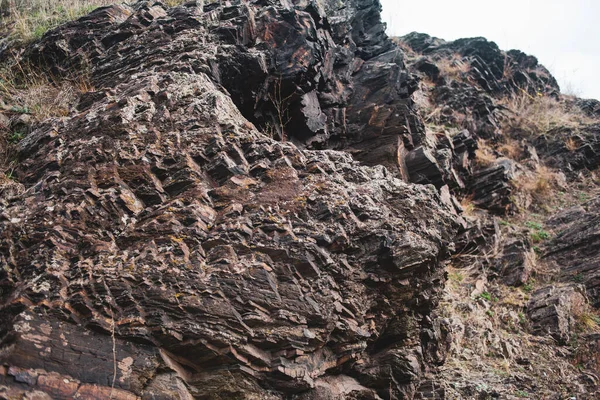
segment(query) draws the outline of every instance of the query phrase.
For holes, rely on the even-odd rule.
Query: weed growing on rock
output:
[[[547,232],[543,230],[539,230],[541,231],[536,231],[531,233],[530,236],[533,242],[535,243],[539,243],[546,240],[550,239],[551,235]]]
[[[461,56],[459,54],[455,54],[448,58],[443,58],[439,60],[436,64],[440,71],[440,75],[453,79],[459,79],[468,74],[471,69],[471,65]]]
[[[531,293],[534,290],[535,280],[531,279],[533,280],[529,280],[526,284],[522,286],[522,290],[527,293]]]
[[[98,7],[113,4],[115,0],[3,0],[2,5],[2,11],[8,15],[1,24],[0,30],[7,32],[10,39],[19,42],[27,42],[41,38],[47,31],[58,26],[64,22],[76,19],[90,12]]]
[[[529,398],[530,396],[528,392],[522,390],[518,390],[516,391],[515,392],[515,396],[519,397],[520,398]]]
[[[478,144],[476,152],[476,156],[475,160],[478,165],[482,167],[488,167],[494,164],[497,159],[493,149],[489,145],[485,140],[480,140],[476,143]]]
[[[491,301],[492,298],[490,293],[486,292],[484,292],[480,294],[479,297],[485,300],[490,301]]]
[[[50,117],[59,117],[67,115],[78,94],[93,90],[85,73],[78,73],[72,77],[60,78],[49,75],[44,71],[38,68],[22,64],[15,58],[0,67],[0,100],[9,105],[7,112],[12,113],[31,114],[37,121]]]
[[[527,137],[536,137],[547,133],[556,128],[564,127],[569,128],[576,129],[583,124],[591,124],[593,120],[578,110],[570,109],[564,104],[549,96],[533,96],[523,89],[519,93],[503,100],[503,104],[508,111],[509,115],[505,122],[505,130],[510,134],[518,134]]]

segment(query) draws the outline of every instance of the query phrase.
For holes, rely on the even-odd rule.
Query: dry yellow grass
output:
[[[575,315],[577,322],[578,328],[582,331],[589,333],[600,333],[600,316],[592,313],[588,310],[580,312],[576,312]]]
[[[15,145],[29,132],[27,126],[51,117],[63,117],[69,115],[80,94],[94,90],[89,81],[89,76],[85,70],[76,71],[72,77],[53,77],[45,71],[22,63],[16,56],[0,65],[0,196],[8,190],[12,192],[19,186],[12,178],[12,170],[15,157]],[[13,123],[16,119],[20,121],[17,125]],[[23,115],[30,117],[23,121]]]
[[[537,136],[548,132],[555,128],[564,127],[575,129],[583,125],[595,122],[583,113],[573,109],[569,110],[566,106],[553,98],[540,94],[533,96],[523,90],[520,94],[507,98],[503,100],[503,105],[509,110],[510,114],[506,124],[509,132],[517,131],[521,134],[533,136]]]
[[[533,173],[522,175],[517,179],[512,182],[516,190],[516,200],[519,207],[524,210],[532,206],[544,208],[554,199],[553,193],[560,190],[565,184],[558,173],[545,166],[539,165]]]
[[[2,30],[7,31],[10,38],[19,42],[26,42],[40,38],[47,31],[67,21],[76,19],[84,15],[101,6],[109,5],[118,2],[118,0],[2,0],[2,9],[7,15],[2,22]]]
[[[0,23],[0,34],[4,31],[5,35],[18,42],[27,42],[41,38],[46,32],[68,21],[74,20],[92,11],[98,7],[127,2],[122,0],[0,0],[0,15],[5,14]],[[165,4],[172,7],[181,4],[186,0],[166,0]]]
[[[458,54],[454,54],[451,58],[443,58],[436,60],[436,64],[439,69],[442,76],[448,77],[453,79],[457,79],[461,78],[470,71],[470,64],[464,61],[462,57]]]
[[[475,206],[472,200],[472,196],[467,196],[462,199],[460,203],[463,210],[463,214],[467,216],[471,216],[475,214],[476,207]]]
[[[0,66],[0,101],[5,104],[6,111],[30,114],[38,121],[49,117],[66,116],[77,95],[85,92],[94,91],[90,83],[86,71],[78,71],[74,77],[64,77],[56,78],[37,68],[21,63],[16,57]]]
[[[565,142],[566,149],[572,152],[578,149],[579,146],[577,144],[574,138],[573,137],[569,137]]]
[[[478,147],[476,151],[476,155],[475,160],[476,164],[482,167],[487,167],[493,164],[497,159],[496,155],[495,155],[493,150],[488,144],[485,140],[479,139],[478,142]]]
[[[498,146],[498,151],[503,155],[514,160],[520,160],[523,154],[522,148],[520,144],[516,140],[510,139],[505,139],[505,142]]]

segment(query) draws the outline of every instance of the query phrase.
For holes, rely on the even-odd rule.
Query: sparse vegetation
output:
[[[573,109],[569,109],[563,104],[552,97],[543,95],[539,93],[535,96],[530,95],[526,90],[522,89],[520,93],[511,97],[507,97],[503,102],[503,104],[509,112],[508,118],[506,120],[507,125],[506,127],[509,133],[517,133],[523,136],[535,137],[547,133],[553,129],[561,127],[576,129],[583,124],[588,124],[594,122],[583,113]]]
[[[524,292],[529,293],[533,291],[534,289],[535,284],[535,280],[531,279],[526,284],[521,287]]]
[[[68,115],[79,94],[94,90],[90,83],[88,71],[84,68],[73,72],[72,76],[52,76],[45,69],[26,63],[12,46],[4,51],[4,57],[0,65],[0,112],[3,116],[3,124],[0,128],[0,173],[3,187],[13,184],[12,171],[14,167],[14,146],[28,134],[30,125],[50,117],[63,117]],[[0,34],[7,36],[11,44],[22,44],[39,37],[47,30],[69,19],[76,18],[99,6],[113,3],[113,0],[59,0],[55,1],[43,0],[0,0],[0,13],[4,16],[0,22]]]
[[[532,233],[531,233],[530,237],[534,243],[537,243],[550,239],[551,236],[548,232],[544,231],[537,231]]]
[[[454,79],[458,79],[469,73],[470,69],[470,64],[463,59],[463,57],[458,54],[454,54],[451,58],[442,58],[436,61],[436,65],[439,69],[442,76]]]
[[[567,149],[568,150],[572,152],[575,151],[579,147],[573,137],[569,137],[565,142],[565,146]]]
[[[461,206],[465,215],[470,216],[474,214],[476,208],[475,205],[472,200],[472,196],[465,196],[461,201]]]
[[[495,162],[497,158],[491,146],[484,140],[480,139],[477,143],[478,143],[478,147],[476,151],[476,156],[475,161],[478,165],[482,167],[486,167],[490,166]]]
[[[456,282],[460,283],[461,282],[464,280],[464,275],[458,272],[451,272],[453,273],[449,273],[448,278],[453,281]]]
[[[99,7],[126,2],[122,0],[0,0],[0,15],[5,15],[0,22],[0,33],[4,32],[3,36],[7,36],[13,41],[20,43],[26,43],[40,38],[48,31],[68,21],[74,20],[89,13]],[[186,0],[165,0],[164,3],[169,6],[175,6],[181,4]]]
[[[523,155],[523,151],[521,147],[517,141],[509,138],[505,140],[505,142],[498,146],[498,151],[504,156],[514,160],[520,160]]]
[[[528,392],[522,390],[519,390],[515,391],[515,396],[522,398],[529,398],[530,396]]]
[[[527,227],[534,230],[542,230],[543,228],[543,227],[540,223],[536,222],[528,221],[525,223],[526,227]]]
[[[0,12],[7,15],[1,23],[0,30],[7,32],[10,39],[20,42],[27,42],[41,38],[47,31],[58,26],[64,22],[76,19],[90,12],[98,7],[112,4],[119,1],[113,0],[1,0]]]
[[[289,94],[284,94],[283,83],[282,77],[281,76],[275,80],[269,95],[269,99],[275,111],[276,122],[273,124],[267,124],[266,130],[268,135],[273,138],[275,137],[277,133],[281,141],[286,141],[286,127],[291,122],[290,107],[291,101],[294,95],[294,91]]]
[[[545,208],[549,201],[553,200],[555,196],[551,196],[552,192],[558,187],[564,186],[564,179],[560,175],[544,165],[538,165],[534,170],[521,175],[512,182],[516,190],[516,200],[519,207],[524,210],[528,209],[532,206]]]
[[[53,78],[38,69],[23,65],[15,59],[0,66],[0,113],[5,114],[6,126],[0,126],[0,186],[3,187],[15,185],[11,172],[14,168],[15,156],[14,146],[20,142],[28,133],[30,125],[50,117],[63,117],[68,115],[78,94],[93,90],[86,77],[86,73],[79,73],[76,79],[64,78]],[[20,122],[14,125],[10,120]]]
[[[549,232],[545,231],[543,227],[540,223],[528,221],[525,225],[530,229],[530,237],[534,243],[539,243],[545,240],[550,239],[551,235]]]
[[[490,301],[492,300],[492,295],[488,292],[484,292],[480,294],[479,297],[485,300]]]
[[[578,200],[582,203],[583,203],[587,202],[590,198],[589,194],[588,194],[584,192],[579,192],[578,195]]]

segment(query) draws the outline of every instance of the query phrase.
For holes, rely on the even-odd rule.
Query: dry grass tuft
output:
[[[15,145],[27,135],[32,125],[47,118],[62,117],[69,115],[80,94],[94,90],[89,80],[89,74],[86,70],[74,71],[73,76],[67,77],[53,77],[41,69],[22,63],[16,56],[0,65],[0,198],[9,193],[19,192],[21,185],[14,181],[12,174],[16,157]]]
[[[180,5],[190,0],[165,0],[164,2],[167,6],[172,7]]]
[[[535,137],[546,133],[556,128],[563,127],[575,129],[583,125],[595,122],[583,113],[573,109],[569,110],[564,104],[550,97],[539,94],[533,97],[523,89],[520,94],[504,99],[503,104],[510,113],[510,115],[507,119],[507,127],[509,132],[516,132]]]
[[[475,205],[472,200],[472,196],[467,196],[462,199],[460,203],[463,210],[463,214],[467,216],[473,216],[475,213],[476,208]]]
[[[56,27],[65,22],[76,19],[91,12],[96,8],[116,3],[119,0],[0,0],[1,3],[0,12],[7,15],[0,24],[0,30],[7,31],[10,38],[18,42],[27,42],[41,38],[47,31]]]
[[[576,318],[578,327],[581,331],[588,333],[600,333],[600,315],[593,314],[586,310],[586,311],[575,313]]]
[[[567,149],[568,150],[572,152],[577,150],[579,147],[577,144],[577,143],[573,137],[569,137],[565,142],[565,146]]]
[[[485,140],[480,139],[478,142],[478,147],[476,151],[476,155],[475,160],[476,164],[482,167],[486,167],[490,166],[496,162],[497,158],[493,150]]]
[[[0,36],[8,36],[12,40],[22,43],[26,43],[40,38],[48,31],[68,21],[74,20],[89,13],[98,7],[127,2],[122,0],[0,0],[0,13],[3,17],[0,21]],[[167,0],[163,2],[169,6],[178,6],[187,0]]]
[[[540,207],[544,207],[556,196],[551,196],[554,192],[560,190],[564,185],[564,177],[548,168],[549,167],[539,165],[534,172],[526,175],[522,175],[516,180],[512,182],[516,189],[517,195],[517,203],[520,208],[527,209],[532,206]]]
[[[442,76],[448,77],[454,79],[458,79],[469,73],[471,68],[470,64],[463,59],[460,55],[455,54],[450,58],[443,58],[436,60],[436,64],[439,69]]]
[[[517,161],[521,159],[523,155],[523,151],[522,147],[516,140],[510,139],[506,139],[504,143],[503,143],[498,146],[498,151],[504,156]]]
[[[22,63],[16,57],[10,62],[0,67],[0,104],[5,103],[4,112],[30,114],[37,121],[52,117],[60,117],[68,115],[70,109],[79,94],[94,90],[89,81],[89,74],[85,71],[79,71],[71,77],[54,77],[39,69]]]

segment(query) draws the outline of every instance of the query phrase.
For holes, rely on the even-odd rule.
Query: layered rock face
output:
[[[595,101],[579,99],[561,94],[554,78],[535,58],[514,50],[503,52],[494,43],[481,38],[464,39],[448,42],[424,34],[412,33],[396,40],[404,51],[407,68],[420,79],[419,88],[413,95],[418,113],[423,117],[426,127],[424,144],[408,152],[406,159],[410,180],[419,184],[430,183],[444,190],[445,184],[461,200],[467,227],[455,240],[457,250],[448,269],[449,277],[440,307],[435,311],[434,320],[444,328],[448,351],[445,364],[430,376],[428,398],[539,398],[558,399],[568,397],[595,399],[599,394],[598,335],[600,331],[597,248],[598,191],[596,182],[598,126]]]
[[[416,32],[392,41],[385,34],[378,0],[304,0],[194,1],[171,7],[156,0],[106,7],[51,31],[25,49],[19,60],[61,78],[79,72],[88,82],[69,115],[32,124],[26,116],[0,119],[0,133],[20,124],[32,129],[17,144],[10,185],[0,187],[0,397],[24,399],[341,399],[566,398],[594,399],[599,394],[600,332],[597,238],[598,201],[586,197],[598,187],[594,171],[600,162],[598,102],[562,96],[554,78],[535,58],[514,50],[506,52],[481,37],[448,42]],[[547,116],[559,108],[579,120],[558,121]]]
[[[26,189],[22,195],[4,200],[1,216],[1,392],[4,397],[152,399],[413,398],[434,356],[432,348],[441,335],[429,317],[443,285],[443,262],[449,255],[459,224],[454,205],[432,188],[402,182],[395,158],[400,144],[410,146],[421,139],[418,123],[411,132],[410,82],[399,51],[384,35],[377,1],[350,2],[190,2],[174,9],[152,1],[100,9],[50,33],[28,50],[27,57],[59,74],[73,68],[89,68],[95,90],[82,95],[72,117],[42,123],[18,145],[20,163],[13,173]],[[353,148],[358,159],[370,164],[389,164],[395,167],[365,166],[345,152],[317,148]]]

